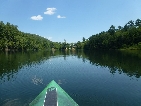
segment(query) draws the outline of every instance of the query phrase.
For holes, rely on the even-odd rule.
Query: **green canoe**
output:
[[[80,106],[64,91],[54,80],[52,81],[51,81],[43,91],[28,105],[30,106]]]

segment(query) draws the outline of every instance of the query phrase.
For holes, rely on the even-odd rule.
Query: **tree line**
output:
[[[2,21],[0,21],[0,50],[13,51],[20,51],[37,50],[51,50],[52,48],[61,50],[68,49],[76,48],[76,44],[74,43],[67,43],[65,39],[64,38],[64,42],[53,42],[45,38],[35,34],[20,32],[22,31],[18,30],[18,26],[16,25],[10,24],[8,21],[6,24]]]
[[[112,24],[108,31],[103,31],[97,34],[90,36],[87,41],[84,42],[84,49],[128,49],[126,48],[133,49],[141,49],[141,20],[139,19],[135,20],[137,21],[132,21],[132,20],[127,23],[122,27],[123,26],[118,26],[118,28],[117,28],[113,25]]]
[[[18,26],[16,25],[10,24],[8,21],[5,25],[2,20],[1,22],[0,20],[0,50],[15,50],[19,51],[34,50],[48,50],[52,48],[63,50],[61,49],[83,49],[87,50],[98,49],[128,49],[126,48],[133,49],[141,49],[141,20],[139,19],[135,20],[137,21],[132,21],[132,20],[127,23],[122,27],[123,26],[118,26],[118,28],[117,28],[113,25],[107,30],[109,31],[103,31],[97,34],[91,36],[87,39],[86,40],[83,36],[82,42],[80,41],[79,41],[76,43],[67,43],[65,39],[64,42],[53,42],[45,38],[35,34],[27,33],[22,32],[18,30]]]
[[[1,20],[0,23],[0,50],[6,50],[4,49],[11,50],[15,50],[19,51],[28,50],[33,50],[46,49],[50,49],[51,45],[52,42],[45,38],[35,34],[25,33],[18,30],[18,26],[16,25],[10,24],[8,21],[5,25]]]

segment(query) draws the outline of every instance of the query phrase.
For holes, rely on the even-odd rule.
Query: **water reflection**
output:
[[[65,79],[61,79],[63,80],[59,79],[57,83],[60,84],[58,85],[65,84],[66,83]]]
[[[103,67],[107,67],[110,69],[110,73],[114,74],[114,73],[118,72],[119,74],[126,73],[129,77],[134,76],[138,79],[141,75],[141,51],[84,51],[86,52],[80,51],[69,51],[71,50],[65,51],[57,51],[53,50],[55,51],[49,51],[31,52],[27,52],[9,53],[0,53],[0,77],[1,81],[4,81],[9,80],[17,77],[14,77],[20,68],[21,69],[23,66],[28,65],[26,66],[31,66],[34,64],[42,64],[43,61],[54,57],[55,58],[61,56],[63,56],[65,61],[67,58],[69,56],[77,56],[77,58],[82,59],[83,62],[89,61],[90,63],[90,64]],[[52,55],[53,57],[51,57]]]
[[[134,52],[132,51],[114,51],[110,50],[112,51],[91,51],[87,52],[85,51],[86,58],[89,59],[90,63],[91,64],[95,65],[99,65],[103,67],[108,67],[110,69],[110,73],[114,74],[114,73],[118,72],[119,74],[124,73],[129,76],[129,77],[134,76],[137,78],[139,78],[141,75],[141,52],[139,51]]]
[[[3,104],[3,106],[18,106],[19,102],[19,99],[15,99],[11,100],[8,99],[4,101],[7,103]]]
[[[8,81],[12,78],[14,78],[14,76],[22,67],[26,65],[30,66],[34,64],[39,64],[43,62],[41,61],[43,61],[50,58],[50,52],[45,51],[42,51],[38,52],[21,52],[13,53],[9,53],[5,52],[7,53],[1,52],[0,55],[0,77],[1,81],[8,80]]]
[[[140,83],[141,81],[139,77],[141,76],[141,59],[140,52],[126,51],[84,51],[86,52],[80,51],[71,51],[54,51],[52,54],[52,51],[27,52],[19,53],[0,53],[0,80],[1,84],[0,89],[0,94],[1,96],[0,103],[3,106],[12,104],[14,106],[18,105],[19,106],[27,106],[46,86],[51,80],[55,80],[67,93],[71,95],[74,100],[81,106],[90,106],[97,105],[101,106],[105,105],[109,106],[110,105],[123,106],[127,105],[129,106],[136,105],[140,106],[141,102],[140,103],[141,96]],[[138,81],[134,80],[135,76]]]
[[[36,85],[41,84],[43,84],[43,79],[41,78],[37,78],[35,74],[34,78],[32,78],[32,82]]]

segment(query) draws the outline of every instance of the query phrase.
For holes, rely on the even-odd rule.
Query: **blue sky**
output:
[[[52,41],[59,42],[63,42],[65,38],[65,40],[70,43],[73,42],[82,41],[82,37],[88,38],[92,35],[93,35],[102,31],[106,31],[111,27],[109,26],[113,25],[117,27],[120,25],[122,26],[126,24],[127,22],[131,20],[135,20],[139,18],[141,19],[141,0],[0,0],[0,21],[3,21],[4,23],[9,22],[12,24],[17,25],[20,31],[26,32],[39,35],[49,39]]]

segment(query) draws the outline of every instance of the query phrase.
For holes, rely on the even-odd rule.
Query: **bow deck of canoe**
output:
[[[52,81],[51,81],[43,91],[28,105],[30,106],[78,106],[78,104],[64,91],[54,80]]]

